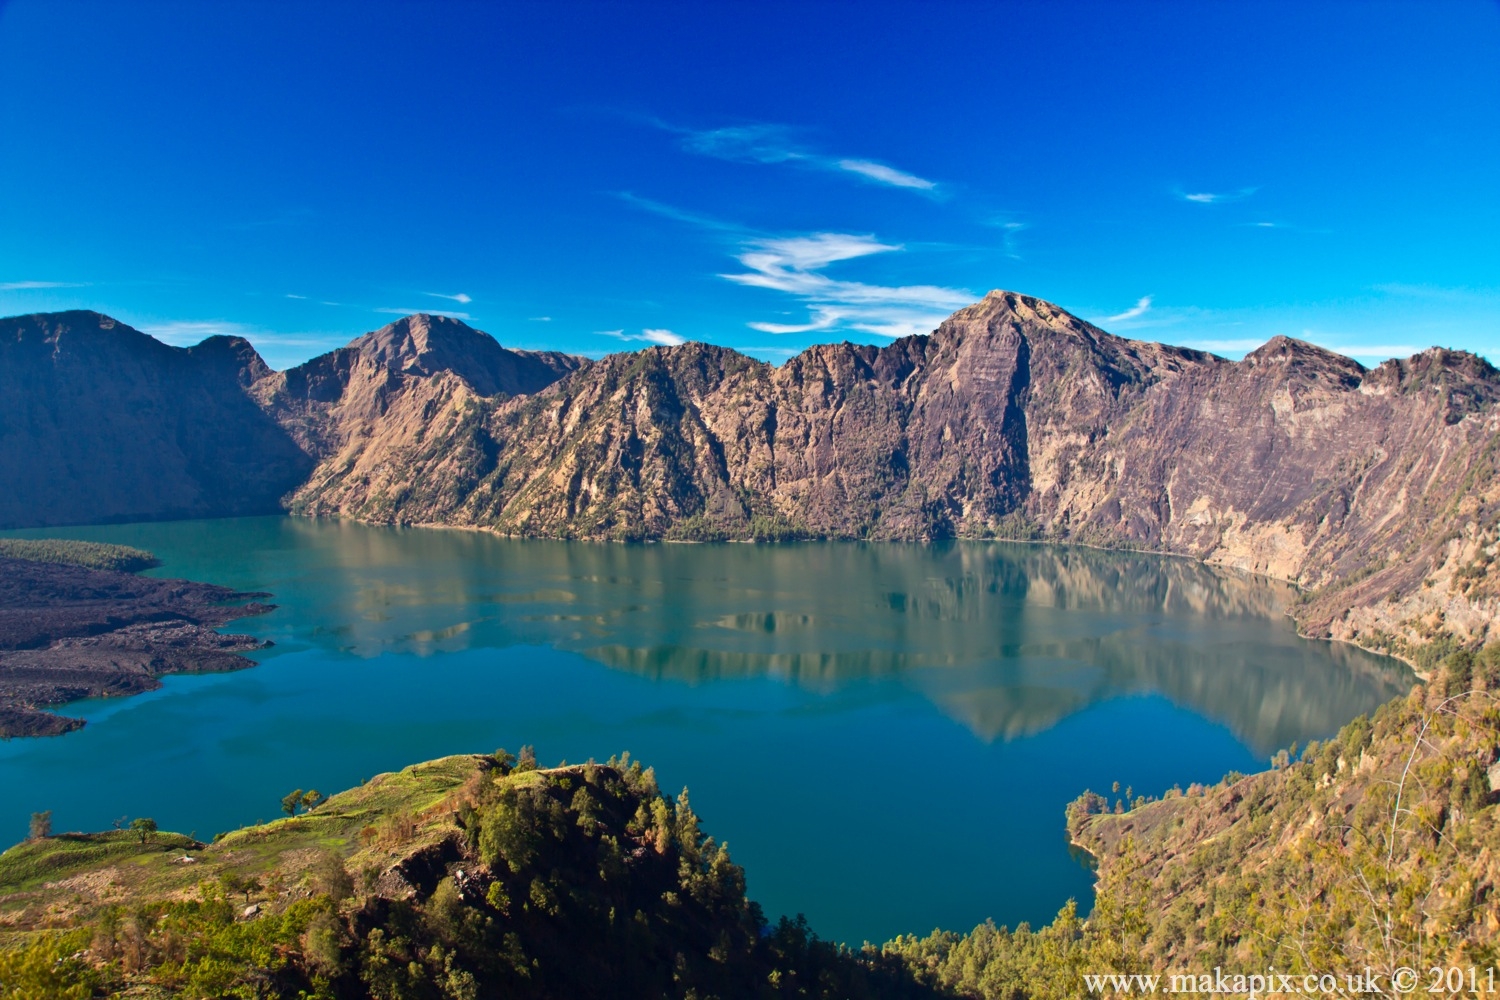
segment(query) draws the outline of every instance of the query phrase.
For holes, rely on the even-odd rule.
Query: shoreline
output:
[[[271,644],[250,636],[219,633],[216,629],[236,619],[267,613],[275,607],[258,600],[271,595],[179,579],[150,577],[124,571],[6,558],[0,560],[0,739],[62,735],[84,726],[86,721],[51,710],[88,698],[125,697],[160,688],[160,677],[170,674],[228,672],[257,665],[243,653],[265,648]]]

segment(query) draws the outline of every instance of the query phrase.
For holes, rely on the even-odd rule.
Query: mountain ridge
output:
[[[271,372],[248,345],[230,339],[172,351],[198,352],[199,379],[235,393],[298,452],[304,473],[278,494],[278,504],[299,514],[354,517],[371,523],[456,525],[530,536],[618,540],[830,537],[867,539],[1012,538],[1164,551],[1296,582],[1310,592],[1294,611],[1304,631],[1415,657],[1444,633],[1472,646],[1485,640],[1500,614],[1500,592],[1491,569],[1500,537],[1500,491],[1494,458],[1500,439],[1500,374],[1478,355],[1435,348],[1370,369],[1316,345],[1278,336],[1236,362],[1197,350],[1120,338],[1037,298],[996,290],[924,334],[880,346],[819,344],[777,366],[701,342],[587,360],[552,353],[514,352],[459,321],[417,313],[285,372]],[[5,328],[48,318],[0,321]]]

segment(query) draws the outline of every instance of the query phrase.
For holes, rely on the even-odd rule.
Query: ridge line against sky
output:
[[[0,134],[16,155],[1,157],[0,256],[0,314],[92,307],[178,345],[218,332],[246,336],[279,369],[340,345],[396,316],[422,311],[463,319],[511,346],[597,355],[630,346],[706,340],[777,362],[819,341],[876,342],[923,332],[995,287],[1048,299],[1114,333],[1238,355],[1282,333],[1373,363],[1440,343],[1500,359],[1500,5],[1494,3],[1217,5],[1136,4],[870,5],[854,20],[840,4],[693,9],[671,4],[415,8],[398,3],[328,4],[299,11],[258,4],[132,6],[15,0],[0,7]],[[372,58],[399,44],[399,65]]]

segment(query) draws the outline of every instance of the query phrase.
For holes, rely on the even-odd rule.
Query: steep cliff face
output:
[[[513,396],[537,391],[584,364],[583,359],[555,352],[513,351],[502,347],[494,338],[448,317],[419,314],[402,319],[284,373],[268,372],[254,381],[251,393],[298,441],[305,451],[323,461],[340,455],[348,448],[368,445],[372,436],[397,433],[409,411],[438,410],[438,401],[449,399],[456,390],[472,397]]]
[[[315,464],[277,423],[247,395],[246,388],[270,372],[248,341],[216,336],[190,349],[173,348],[96,312],[68,312],[0,320],[0,510],[0,527],[261,513],[279,510],[279,497],[304,480]]]
[[[444,382],[440,372],[390,403],[296,495],[300,510],[392,522],[462,524],[523,534],[587,538],[736,537],[797,534],[866,538],[1022,537],[1166,550],[1297,582],[1318,592],[1296,612],[1309,631],[1407,651],[1443,628],[1479,642],[1499,613],[1489,579],[1500,499],[1492,458],[1500,430],[1500,377],[1482,358],[1438,349],[1372,370],[1312,345],[1279,337],[1240,361],[1112,336],[1043,301],[998,291],[950,318],[931,334],[882,347],[818,345],[777,369],[718,347],[694,344],[608,357],[527,396],[496,401]]]
[[[1295,581],[1318,595],[1296,611],[1301,624],[1313,634],[1351,639],[1404,651],[1443,630],[1481,641],[1500,608],[1482,587],[1455,595],[1449,577],[1493,552],[1500,495],[1492,458],[1500,431],[1500,376],[1486,362],[1471,355],[1437,349],[1371,370],[1311,345],[1278,337],[1240,362],[1202,369],[1168,391],[1151,392],[1120,428],[1100,439],[1087,458],[1102,474],[1038,497],[1034,510],[1048,534],[1062,534],[1080,521],[1092,527],[1088,534],[1197,556],[1213,563]]]
[[[219,338],[180,352],[90,313],[5,321],[1,455],[29,486],[5,497],[2,524],[20,524],[268,510],[282,494],[291,510],[379,522],[465,525],[527,535],[604,539],[798,537],[917,539],[958,536],[1046,539],[1170,551],[1294,581],[1314,592],[1296,611],[1308,631],[1407,652],[1445,632],[1478,643],[1500,617],[1500,587],[1493,569],[1500,547],[1500,375],[1480,357],[1437,349],[1373,370],[1301,341],[1277,338],[1237,363],[1200,352],[1117,338],[1042,300],[996,291],[924,335],[884,346],[818,345],[776,368],[726,349],[696,343],[586,361],[562,355],[511,351],[455,320],[413,315],[288,372],[270,373],[246,343]]]
[[[698,343],[611,356],[529,398],[457,410],[428,425],[421,448],[406,434],[408,464],[392,464],[386,451],[359,457],[334,488],[312,487],[299,493],[312,510],[369,516],[378,509],[399,519],[484,525],[525,533],[590,537],[666,536],[695,514],[730,537],[746,534],[755,516],[774,518],[807,532],[838,537],[913,538],[994,534],[1021,523],[1038,470],[1047,484],[1074,474],[1078,445],[1100,437],[1155,385],[1197,369],[1227,364],[1204,354],[1117,339],[1039,300],[998,293],[951,318],[930,337],[907,338],[883,349],[846,344],[819,345],[776,368],[724,349]],[[470,455],[469,490],[444,492],[442,505],[387,504],[388,497],[443,476],[450,455]]]

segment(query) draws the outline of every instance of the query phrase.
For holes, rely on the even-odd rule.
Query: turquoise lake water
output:
[[[768,915],[804,913],[822,936],[856,943],[939,927],[966,930],[982,920],[1046,922],[1071,896],[1087,908],[1092,875],[1065,841],[1063,806],[1087,787],[1106,792],[1114,780],[1142,794],[1259,768],[1278,747],[1324,736],[1405,690],[1413,679],[1402,665],[1352,648],[1298,639],[1282,611],[1294,594],[1288,586],[1216,572],[1188,560],[1006,543],[718,545],[622,545],[506,540],[474,532],[376,528],[341,522],[276,517],[89,527],[6,533],[117,542],[151,549],[164,563],[154,573],[273,593],[277,611],[227,627],[275,641],[255,669],[224,675],[167,677],[163,689],[135,698],[76,703],[65,710],[90,724],[62,738],[0,742],[0,842],[23,838],[30,811],[53,809],[56,830],[108,828],[119,817],[144,815],[199,838],[278,815],[280,797],[294,787],[339,791],[378,773],[437,756],[534,744],[544,765],[627,751],[656,769],[664,790],[687,788],[707,831],[727,843]]]

